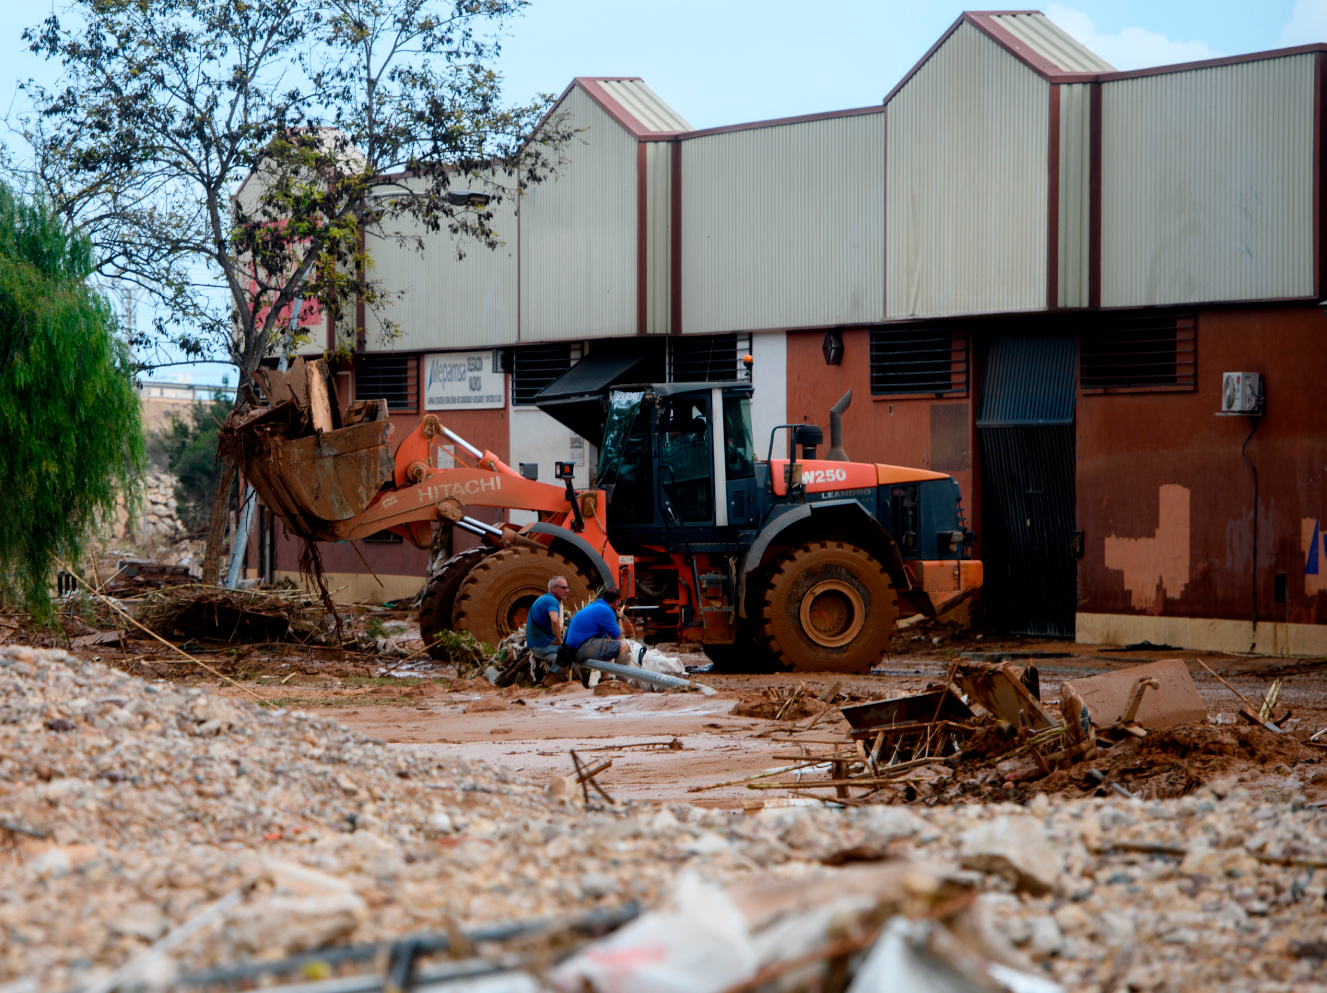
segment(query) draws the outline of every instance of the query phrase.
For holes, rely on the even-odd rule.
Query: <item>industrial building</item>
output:
[[[1320,398],[1324,339],[1321,170],[1324,44],[1120,73],[1036,12],[964,13],[879,105],[695,131],[639,78],[576,78],[553,111],[580,130],[556,176],[497,207],[498,250],[469,247],[461,259],[448,234],[427,235],[423,254],[386,238],[368,243],[379,279],[402,296],[390,314],[403,333],[385,344],[372,314],[360,314],[362,353],[338,375],[344,399],[387,396],[399,437],[429,410],[470,441],[551,480],[554,461],[576,461],[578,486],[589,484],[595,449],[533,406],[534,397],[579,363],[581,382],[730,380],[752,354],[757,444],[788,420],[825,424],[830,405],[852,388],[844,441],[852,459],[924,466],[956,476],[985,567],[986,616],[1009,630],[1103,643],[1284,654],[1327,654],[1327,548],[1324,543],[1327,414]],[[359,546],[326,545],[322,558],[343,596],[387,600],[419,591],[428,554],[386,536]],[[253,545],[250,564],[270,574],[295,572],[295,544],[273,533]],[[1258,373],[1260,386],[1228,397],[1226,373]]]

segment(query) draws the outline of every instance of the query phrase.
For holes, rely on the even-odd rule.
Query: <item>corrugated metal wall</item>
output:
[[[1290,57],[1104,83],[1102,98],[1102,306],[1126,306],[1309,296],[1313,291],[1313,53]]]
[[[373,262],[371,276],[380,280],[392,300],[377,313],[366,309],[366,351],[469,347],[511,342],[516,339],[517,269],[515,196],[494,207],[493,226],[505,242],[493,251],[470,239],[458,241],[447,231],[423,234],[424,250],[422,254],[411,244],[401,245],[392,238],[366,236],[366,247]],[[383,341],[382,318],[400,325],[401,337],[394,342]],[[413,236],[419,229],[404,219],[394,226]],[[457,260],[458,243],[466,257]]]
[[[1085,307],[1089,304],[1090,121],[1090,84],[1067,84],[1060,87],[1058,258],[1058,277],[1057,300],[1060,307]]]
[[[682,331],[704,332],[842,324],[880,320],[883,308],[883,114],[874,113],[722,133],[682,141]]]
[[[964,23],[888,104],[887,311],[890,318],[1041,309],[1046,303],[1048,84],[976,29]]]
[[[570,142],[557,178],[535,185],[521,201],[521,340],[578,338],[635,334],[637,329],[637,223],[638,185],[636,140],[608,116],[580,87],[574,87],[559,107],[572,127],[585,129]]]
[[[644,146],[646,158],[646,333],[666,333],[670,331],[671,309],[671,247],[672,173],[671,158],[673,146],[671,142],[646,142]]]

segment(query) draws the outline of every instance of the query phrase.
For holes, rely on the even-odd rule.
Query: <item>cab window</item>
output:
[[[726,397],[724,401],[724,432],[726,473],[728,480],[753,477],[755,460],[752,440],[750,402],[749,398],[739,397]]]
[[[712,518],[711,497],[712,455],[708,397],[674,397],[665,410],[660,435],[660,483],[684,521],[706,521]]]

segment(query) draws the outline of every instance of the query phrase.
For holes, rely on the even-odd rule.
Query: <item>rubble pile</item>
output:
[[[270,590],[234,590],[205,585],[188,585],[148,592],[134,607],[134,617],[139,623],[166,637],[195,637],[231,642],[264,642],[287,638],[315,644],[326,644],[335,628],[317,597],[296,589]]]
[[[172,950],[173,966],[185,972],[334,945],[456,930],[491,922],[570,916],[636,901],[649,909],[687,903],[690,873],[749,912],[752,886],[791,887],[800,896],[778,920],[765,919],[746,944],[709,941],[713,975],[752,976],[762,967],[749,948],[843,937],[826,919],[811,927],[817,892],[842,893],[862,862],[936,867],[898,884],[916,896],[921,876],[938,881],[926,894],[971,893],[970,927],[923,934],[925,914],[868,922],[901,948],[954,941],[1071,989],[1312,989],[1327,959],[1327,815],[1295,794],[1276,804],[1255,801],[1232,781],[1214,782],[1179,800],[1146,802],[1115,797],[1067,802],[1036,795],[1026,803],[859,807],[777,806],[743,812],[591,801],[487,765],[388,748],[324,719],[272,711],[165,683],[149,683],[57,651],[0,646],[0,841],[0,984],[32,978],[40,990],[85,989],[215,902],[230,897],[235,904]],[[859,943],[853,968],[886,952]],[[598,973],[582,957],[580,976],[596,987]]]

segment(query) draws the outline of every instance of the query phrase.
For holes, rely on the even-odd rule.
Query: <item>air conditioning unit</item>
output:
[[[1261,378],[1258,372],[1224,372],[1223,376],[1221,414],[1238,415],[1257,415],[1262,413],[1263,399],[1263,391]]]

